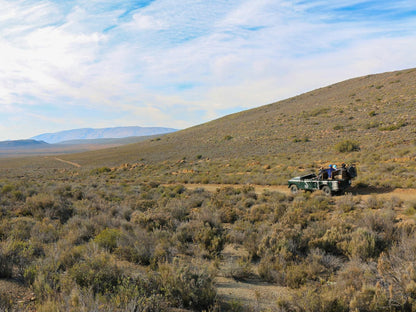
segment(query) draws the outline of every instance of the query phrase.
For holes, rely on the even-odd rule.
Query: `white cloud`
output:
[[[365,20],[359,8],[360,0],[322,1],[258,0],[220,1],[158,0],[142,8],[132,8],[128,1],[61,2],[57,1],[0,1],[0,69],[0,111],[4,113],[0,118],[1,125],[18,113],[46,118],[51,128],[60,126],[59,115],[72,106],[82,117],[67,121],[77,125],[122,125],[124,121],[130,124],[136,120],[138,125],[189,126],[220,116],[222,112],[261,105],[348,78],[371,73],[410,67],[415,65],[415,20],[407,17],[387,19],[386,11],[403,13],[412,8],[409,1],[399,1],[385,5],[378,15]],[[354,19],[347,19],[338,9],[350,5]],[[114,120],[99,120],[114,111]],[[25,123],[28,134],[32,129],[29,121]],[[96,110],[97,114],[82,113],[85,110]]]

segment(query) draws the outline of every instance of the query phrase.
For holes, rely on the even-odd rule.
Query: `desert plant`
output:
[[[95,242],[101,247],[111,252],[117,247],[117,242],[121,235],[121,231],[117,229],[111,229],[107,228],[107,229],[102,230],[94,239]]]
[[[173,306],[187,308],[200,311],[209,309],[214,303],[216,296],[216,292],[212,275],[205,269],[198,267],[184,264],[179,262],[176,262],[172,264],[161,264],[158,271],[160,275],[158,282],[160,285],[160,289],[172,304]]]
[[[358,142],[353,141],[349,140],[345,140],[340,142],[335,145],[335,150],[342,153],[349,152],[359,151],[360,150],[360,146]]]
[[[117,265],[114,259],[109,255],[103,252],[97,252],[88,257],[82,262],[76,263],[69,271],[70,275],[81,288],[91,288],[94,293],[100,293],[102,294],[110,292],[119,285],[123,277],[123,272]]]

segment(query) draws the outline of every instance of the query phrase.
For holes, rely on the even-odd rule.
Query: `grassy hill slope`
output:
[[[124,163],[142,163],[149,165],[168,163],[159,174],[166,176],[179,171],[186,174],[185,182],[199,182],[204,179],[213,182],[236,182],[281,183],[288,177],[306,170],[315,170],[320,166],[330,163],[353,162],[360,164],[360,171],[366,173],[361,182],[371,184],[373,178],[379,179],[378,184],[398,185],[410,187],[416,185],[416,180],[410,176],[415,167],[416,143],[416,69],[411,69],[356,78],[312,91],[286,100],[230,115],[207,123],[143,142],[104,150],[62,156],[63,159],[75,162],[85,167],[118,166]],[[220,169],[227,177],[216,178]],[[377,176],[380,172],[385,176],[394,176],[393,179]],[[253,179],[253,171],[258,171],[258,176]],[[252,177],[247,180],[247,171]],[[351,144],[358,151],[352,151]],[[383,164],[383,168],[378,168],[379,164]],[[174,178],[178,179],[177,173]]]
[[[276,154],[280,153],[319,152],[333,152],[332,145],[345,139],[357,140],[362,150],[370,152],[385,146],[392,147],[404,144],[414,143],[416,119],[416,70],[407,70],[357,78],[306,93],[286,100],[228,116],[217,120],[165,136],[161,139],[110,150],[103,154],[97,153],[76,156],[82,162],[86,164],[97,159],[111,163],[119,161],[117,155],[130,156],[156,161],[201,155],[212,158]]]

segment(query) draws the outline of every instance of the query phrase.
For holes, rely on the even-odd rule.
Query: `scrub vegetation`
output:
[[[416,201],[397,197],[356,195],[374,192],[382,193],[395,188],[416,188],[416,135],[415,128],[416,70],[408,70],[354,79],[280,102],[225,117],[215,121],[140,143],[94,152],[56,156],[5,158],[0,160],[0,311],[411,311],[416,309]],[[270,191],[256,192],[252,185],[281,185],[294,176],[317,171],[321,165],[355,163],[359,172],[352,193],[337,197],[327,197],[320,193],[302,193],[296,196]],[[233,185],[209,191],[203,185],[209,183]]]
[[[144,182],[131,171],[78,171],[42,171],[43,178],[10,176],[0,181],[1,196],[0,251],[0,276],[3,281],[12,281],[16,286],[25,287],[31,300],[24,302],[13,297],[2,297],[0,304],[2,309],[34,309],[41,311],[163,311],[177,308],[192,311],[270,311],[399,311],[416,306],[415,288],[416,204],[395,198],[385,199],[347,195],[337,198],[329,198],[320,193],[304,193],[295,197],[267,190],[258,195],[251,186],[222,187],[211,193],[202,188],[188,189],[183,185],[163,186],[156,182]],[[245,304],[231,300],[219,292],[216,280],[221,277],[232,279],[241,283],[260,283],[281,287],[285,292],[277,292],[275,301]],[[223,251],[230,248],[239,251],[232,255]]]

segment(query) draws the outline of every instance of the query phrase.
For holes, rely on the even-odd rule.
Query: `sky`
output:
[[[121,126],[156,126],[182,129],[218,118],[228,114],[267,104],[350,78],[371,74],[416,67],[416,3],[412,0],[337,0],[136,0],[83,0],[35,0],[0,0],[0,140],[26,139],[39,134],[79,128],[99,128]]]

